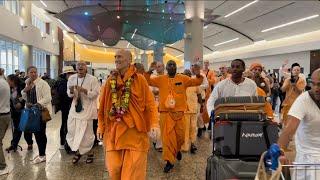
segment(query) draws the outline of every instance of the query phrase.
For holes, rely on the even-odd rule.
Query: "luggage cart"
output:
[[[320,180],[320,164],[316,164],[304,163],[306,164],[300,163],[293,163],[295,164],[287,165],[281,165],[282,167],[282,169],[288,168],[289,169],[289,173],[287,174],[281,173],[281,180],[290,180],[288,179],[295,180]]]

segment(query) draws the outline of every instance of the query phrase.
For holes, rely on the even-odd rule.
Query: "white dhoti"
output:
[[[86,153],[90,151],[92,148],[94,144],[95,136],[93,130],[93,121],[91,120],[83,120],[75,118],[70,118],[69,117],[67,127],[68,125],[68,132],[66,138],[67,142],[73,152],[78,150],[81,155]]]
[[[68,120],[67,124],[68,132],[66,136],[66,139],[72,151],[78,151],[82,155],[90,151],[94,145],[95,135],[96,132],[93,132],[93,119],[97,119],[97,99],[100,89],[98,81],[94,76],[88,74],[87,73],[85,77],[79,78],[77,74],[76,74],[69,77],[68,81],[68,85],[67,92],[69,97],[73,97],[73,101],[69,113]],[[73,95],[70,92],[70,88],[75,86],[81,86],[82,88],[87,90],[87,93],[83,93],[83,91],[80,95],[76,88]],[[76,112],[75,107],[78,97],[81,97],[82,107],[81,112]]]

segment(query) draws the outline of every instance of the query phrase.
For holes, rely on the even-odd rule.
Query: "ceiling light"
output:
[[[176,57],[176,58],[184,55],[185,54],[181,54],[177,56]]]
[[[267,42],[267,40],[261,40],[259,41],[255,41],[254,44],[261,44]]]
[[[149,8],[147,8],[147,11],[149,11]]]
[[[166,12],[164,11],[166,10],[162,9],[162,13]]]
[[[315,15],[314,15],[303,18],[293,21],[283,24],[276,26],[266,29],[265,29],[260,32],[266,32],[276,29],[291,25],[297,23],[308,20],[319,17],[319,14]]]
[[[239,38],[234,38],[236,39],[232,39],[224,42],[219,43],[214,45],[215,47],[218,46],[228,43],[239,40]]]
[[[48,6],[41,0],[39,1],[46,7]]]
[[[69,31],[71,31],[70,28],[59,19],[57,20]]]
[[[84,15],[88,16],[90,14],[87,12],[88,11],[84,12]]]
[[[129,42],[127,45],[127,48],[129,48],[130,44]]]
[[[230,13],[223,17],[225,17],[226,18],[244,9],[248,7],[257,2],[258,2],[258,0],[254,0],[256,1],[253,1],[238,9]]]
[[[74,34],[75,39],[79,42],[81,43],[81,40],[75,35]]]
[[[137,27],[131,37],[132,40],[133,38],[134,37],[137,30]]]
[[[117,19],[120,19],[120,17],[121,16],[117,15]]]
[[[172,20],[172,17],[168,18],[171,20]]]
[[[150,46],[154,44],[154,41],[153,41],[147,46]]]

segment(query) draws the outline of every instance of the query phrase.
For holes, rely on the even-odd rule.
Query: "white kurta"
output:
[[[100,88],[99,83],[96,77],[92,76],[93,75],[86,74],[85,78],[78,78],[78,74],[74,74],[69,78],[67,86],[68,87],[67,92],[69,97],[74,97],[72,103],[69,114],[68,119],[67,128],[68,126],[68,131],[66,139],[72,151],[77,151],[78,149],[80,154],[84,154],[90,151],[94,143],[95,137],[93,130],[93,119],[97,119],[97,99],[99,94]],[[80,94],[82,103],[83,110],[79,113],[75,111],[75,107],[77,102],[77,97],[78,92],[76,91],[71,95],[69,87],[77,85],[77,78],[78,80],[78,86],[81,86],[82,82],[83,82],[82,88],[86,89],[88,91],[87,95],[83,93]]]
[[[217,99],[223,97],[245,96],[257,96],[257,88],[256,84],[253,80],[246,78],[243,82],[239,84],[235,84],[231,79],[226,79],[218,83],[211,94],[207,102],[207,108],[209,116],[211,115],[211,112],[214,108],[214,104]]]

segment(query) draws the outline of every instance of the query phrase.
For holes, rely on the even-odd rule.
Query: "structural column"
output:
[[[32,24],[32,19],[31,8],[32,2],[27,0],[22,0],[24,1],[19,1],[20,13],[21,18],[20,21],[21,25],[29,27],[29,29]],[[25,69],[26,72],[27,68],[33,64],[33,46],[29,45],[22,45],[22,52],[24,63],[20,65],[23,65],[23,68],[20,69]]]
[[[148,71],[148,56],[144,50],[143,53],[141,55],[141,64],[143,64],[143,65],[146,71],[147,69]]]
[[[185,68],[190,68],[190,65],[194,63],[199,61],[202,65],[203,59],[203,30],[204,8],[204,1],[200,0],[193,0],[191,1],[185,1],[185,14],[186,18],[185,23],[185,35],[184,44],[185,42],[184,51],[184,58]]]
[[[154,54],[153,59],[154,57],[153,61],[159,62],[163,62],[163,45],[159,44],[161,43],[156,43],[154,47]]]

